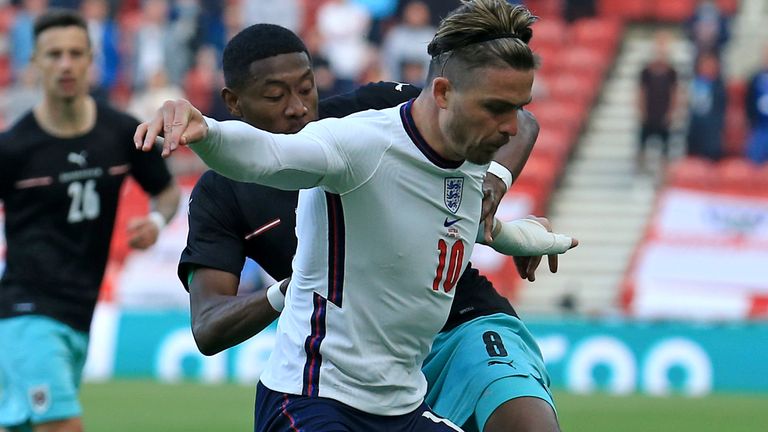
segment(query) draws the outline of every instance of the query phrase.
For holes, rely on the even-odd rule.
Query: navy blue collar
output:
[[[400,114],[404,129],[412,141],[430,162],[439,167],[445,169],[455,169],[461,166],[464,161],[455,161],[446,159],[439,155],[427,142],[416,127],[412,114],[412,106],[415,99],[412,99],[401,106]]]

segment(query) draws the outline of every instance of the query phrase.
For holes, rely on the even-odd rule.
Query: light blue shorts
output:
[[[30,422],[34,424],[82,416],[82,410],[78,398],[78,394],[82,371],[86,360],[88,341],[88,334],[75,330],[60,322],[47,317],[32,315],[0,319],[0,403],[0,426],[10,427]]]
[[[549,389],[550,380],[546,372],[540,349],[522,321],[510,315],[500,313],[474,319],[438,336],[422,368],[429,385],[426,402],[438,414],[449,419],[467,430],[482,430],[490,415],[503,403],[519,397],[535,397],[545,400],[554,408],[553,399]]]

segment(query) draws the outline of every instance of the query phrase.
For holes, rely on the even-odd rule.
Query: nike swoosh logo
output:
[[[281,220],[278,218],[260,227],[249,234],[245,236],[245,240],[250,240],[250,239],[259,235],[277,226],[281,223]]]
[[[457,218],[457,219],[450,221],[446,216],[444,223],[444,227],[449,227],[453,225],[461,220],[461,218]]]

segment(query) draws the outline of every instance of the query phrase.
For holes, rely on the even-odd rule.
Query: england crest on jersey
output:
[[[464,177],[449,177],[444,179],[444,201],[447,208],[454,214],[458,211],[461,204],[464,180]]]

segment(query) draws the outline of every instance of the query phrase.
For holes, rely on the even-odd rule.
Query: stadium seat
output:
[[[613,0],[598,0],[598,11],[600,16],[611,18],[617,18],[632,21],[640,21],[647,20],[650,16],[650,12],[651,0],[625,0],[621,1]]]
[[[717,0],[717,3],[721,11],[726,15],[730,16],[736,13],[738,9],[740,4],[740,0]]]
[[[567,35],[567,24],[559,19],[556,18],[552,19],[537,21],[533,26],[533,34],[534,36],[531,41],[534,50],[541,46],[560,47],[565,43]]]
[[[572,42],[578,45],[598,48],[609,55],[613,55],[618,44],[622,31],[622,22],[616,18],[584,18],[575,22],[571,27],[571,34]]]
[[[691,157],[687,157],[678,160],[669,165],[666,180],[668,185],[674,187],[713,190],[717,183],[714,163],[706,159]]]
[[[747,159],[738,157],[732,157],[721,161],[716,164],[716,175],[718,186],[718,190],[728,193],[749,193],[757,189],[758,184],[758,171],[757,166]]]
[[[693,15],[696,4],[696,0],[677,0],[673,1],[665,0],[654,0],[652,8],[655,20],[666,22],[682,22]]]
[[[0,89],[4,88],[10,84],[12,80],[12,75],[13,75],[9,57],[5,55],[0,55]]]
[[[552,98],[558,100],[570,100],[577,102],[581,105],[586,107],[590,106],[596,93],[597,82],[589,75],[581,75],[573,73],[562,73],[552,78],[548,83],[548,89]]]
[[[572,141],[574,134],[569,132],[563,128],[548,128],[541,129],[532,153],[544,155],[549,158],[557,161],[557,166],[562,167],[572,147]]]
[[[0,35],[8,35],[9,31],[13,24],[15,17],[15,9],[11,6],[5,6],[0,7]]]
[[[558,68],[561,73],[566,71],[583,75],[592,75],[596,79],[602,79],[604,74],[611,59],[608,54],[603,52],[599,49],[586,46],[570,46],[560,51],[556,60]]]
[[[528,0],[524,3],[534,14],[547,20],[563,17],[563,0]],[[536,30],[534,30],[534,34],[536,34]]]

